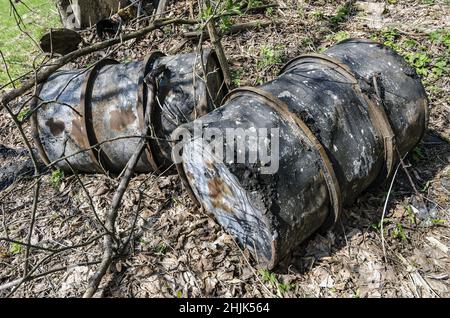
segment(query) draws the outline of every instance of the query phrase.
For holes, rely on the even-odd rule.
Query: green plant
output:
[[[379,231],[381,231],[381,220],[377,223],[373,223],[371,226],[374,230]],[[390,219],[388,218],[384,218],[383,222],[383,226],[384,225],[390,222]]]
[[[392,233],[393,238],[400,238],[402,241],[407,242],[408,240],[402,225],[401,223],[396,223],[396,225]]]
[[[264,283],[265,282],[271,283],[275,284],[279,282],[278,281],[275,274],[270,272],[269,270],[265,269],[261,269],[260,271],[261,277]]]
[[[266,9],[266,13],[268,17],[270,17],[274,15],[274,8],[272,7],[270,7]]]
[[[379,42],[377,41],[379,41],[379,37],[375,34],[371,34],[373,35],[370,35],[370,39],[373,41]]]
[[[344,22],[347,18],[349,14],[350,14],[353,7],[353,6],[352,2],[347,2],[346,4],[339,6],[335,15],[330,18],[330,20],[331,24],[335,26],[340,23]]]
[[[16,255],[20,253],[21,253],[22,249],[22,245],[21,245],[17,243],[12,243],[9,250],[11,254]]]
[[[319,21],[324,19],[324,13],[321,11],[314,11],[313,10],[312,15],[316,21]]]
[[[263,2],[260,0],[248,0],[247,3],[247,7],[248,9],[263,5]],[[241,2],[239,1],[235,2],[237,3]]]
[[[261,49],[260,55],[261,57],[259,61],[258,62],[258,67],[260,68],[264,68],[272,65],[281,63],[282,48],[283,47],[279,46],[274,47],[265,45]]]
[[[232,25],[231,13],[232,14],[242,15],[241,7],[239,2],[235,2],[231,0],[228,0],[223,3],[223,5],[219,8],[218,13],[221,15],[220,20],[219,27],[221,31],[225,31],[229,29]],[[207,13],[208,15],[212,15],[213,13],[211,8]]]
[[[428,75],[428,65],[431,61],[429,57],[426,53],[416,52],[412,52],[414,53],[407,53],[405,57],[409,64],[414,67],[419,75],[426,76]]]
[[[21,110],[17,116],[17,118],[21,123],[24,120],[29,113],[29,108],[26,107]]]
[[[314,42],[312,38],[310,37],[306,37],[304,38],[303,38],[301,42],[302,46],[308,46],[313,44]]]
[[[428,91],[432,94],[438,94],[444,91],[441,87],[434,85],[429,85],[427,88]]]
[[[446,223],[447,221],[444,219],[431,219],[432,224],[435,225],[441,225]]]
[[[384,45],[389,46],[404,57],[411,66],[415,68],[416,73],[427,79],[436,79],[445,75],[448,73],[448,67],[450,63],[450,57],[441,50],[444,50],[450,52],[450,30],[441,29],[437,29],[429,33],[427,36],[428,41],[436,47],[431,51],[427,45],[414,39],[401,36],[399,31],[394,28],[385,28],[380,33]],[[441,88],[428,85],[427,89],[431,92],[439,92]],[[439,53],[439,57],[436,57],[436,48]]]
[[[207,6],[207,7],[200,11],[200,15],[202,20],[207,20],[211,18],[212,18],[213,14],[214,14],[214,10],[211,6]]]
[[[414,212],[413,211],[412,207],[409,204],[406,208],[406,210],[409,222],[411,223],[409,224],[416,224],[416,216]]]
[[[439,45],[443,45],[446,47],[447,51],[450,51],[450,30],[446,29],[436,29],[428,34],[428,39],[434,44]]]
[[[148,243],[146,239],[145,238],[141,238],[139,241],[139,244],[142,245],[146,245]]]
[[[58,169],[52,171],[51,178],[51,185],[56,189],[58,189],[60,187],[62,180],[64,177],[64,173],[62,170]]]
[[[227,31],[232,25],[231,17],[229,16],[222,16],[220,19],[219,27],[222,32]]]
[[[292,284],[284,283],[280,283],[279,282],[278,287],[279,292],[284,293],[285,293],[291,290],[294,286]]]
[[[157,244],[154,248],[155,253],[160,254],[165,254],[167,250],[167,245],[163,243],[158,243],[160,244]]]
[[[431,184],[432,183],[428,180],[425,184],[421,190],[421,192],[426,192],[429,188]]]
[[[294,287],[292,284],[286,283],[280,283],[277,278],[277,276],[273,273],[266,269],[261,269],[260,272],[261,277],[263,282],[271,284],[272,286],[276,288],[277,292],[280,296],[283,296],[283,294],[289,291]]]
[[[241,86],[241,79],[243,74],[243,70],[239,69],[237,70],[233,70],[231,71],[232,81],[233,85],[237,87]]]
[[[390,47],[396,51],[400,51],[401,49],[396,42],[399,36],[399,33],[397,29],[393,28],[386,28],[381,31],[381,36],[382,36],[384,40],[383,44]]]
[[[416,47],[420,44],[415,40],[413,39],[407,39],[403,41],[403,44],[407,47]]]
[[[418,146],[413,149],[411,156],[413,160],[413,161],[417,162],[425,158],[425,154],[424,154],[422,149]]]
[[[224,2],[224,7],[223,11],[227,12],[228,13],[234,13],[240,15],[242,14],[241,9],[241,4],[232,0],[228,0]]]
[[[339,42],[349,38],[349,36],[348,32],[342,31],[340,31],[331,36],[331,40],[337,42]]]
[[[297,12],[298,18],[303,19],[305,18],[305,12],[304,8],[300,2],[297,7]]]
[[[447,72],[448,70],[447,64],[448,66],[447,60],[443,59],[445,58],[440,58],[434,63],[431,69],[431,76],[436,78],[441,76]]]

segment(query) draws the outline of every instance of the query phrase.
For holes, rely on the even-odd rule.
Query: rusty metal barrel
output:
[[[421,140],[427,125],[427,99],[425,91],[417,74],[403,59],[389,48],[368,40],[351,39],[337,44],[322,54],[306,54],[289,62],[277,78],[256,88],[239,88],[228,95],[223,106],[193,122],[182,126],[175,131],[173,137],[181,140],[182,147],[174,148],[174,158],[180,154],[182,159],[177,166],[185,186],[193,199],[217,219],[219,223],[245,247],[251,251],[260,265],[272,268],[286,255],[318,229],[330,229],[339,218],[343,205],[349,205],[366,188],[389,178],[399,158],[409,151]],[[254,142],[244,134],[245,148],[236,149],[237,139],[228,137],[232,131],[267,132],[274,128],[276,133],[258,136],[257,150],[278,143],[278,156],[270,159],[277,160],[277,172],[263,174],[263,169],[272,164],[265,159],[249,160],[255,151]],[[210,145],[215,139],[223,142],[222,154],[231,149],[235,155],[224,160]],[[236,160],[240,152],[245,152],[245,162]],[[211,137],[211,129],[217,136]],[[208,137],[204,136],[209,128]]]
[[[33,136],[41,157],[47,165],[54,161],[56,167],[69,172],[73,170],[86,173],[105,172],[120,173],[134,152],[144,131],[144,112],[149,103],[149,91],[144,79],[153,70],[159,67],[164,70],[157,78],[156,106],[152,108],[153,133],[143,154],[136,167],[135,172],[160,171],[167,168],[171,163],[169,137],[175,128],[213,110],[220,102],[227,91],[223,83],[223,75],[214,52],[204,50],[203,54],[195,53],[166,56],[159,52],[153,52],[143,61],[135,61],[122,64],[112,59],[103,59],[91,67],[81,70],[63,70],[52,75],[39,89],[39,97],[35,101],[35,110],[32,120]]]

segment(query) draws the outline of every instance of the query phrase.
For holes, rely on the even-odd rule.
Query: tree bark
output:
[[[125,0],[98,0],[94,1],[90,0],[55,0],[56,5],[63,25],[67,28],[72,29],[81,29],[92,26],[98,21],[109,17],[118,10],[119,6],[123,8],[129,2]]]

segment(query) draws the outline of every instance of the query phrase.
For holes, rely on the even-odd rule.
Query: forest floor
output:
[[[319,52],[337,42],[350,37],[374,39],[394,48],[411,63],[422,77],[429,99],[430,119],[426,137],[406,159],[408,170],[417,188],[426,199],[424,204],[419,200],[404,171],[400,169],[389,197],[384,223],[385,254],[383,248],[380,223],[389,185],[365,191],[352,206],[346,207],[342,218],[335,230],[324,234],[316,234],[304,242],[272,271],[259,270],[247,250],[242,250],[215,220],[196,208],[183,189],[178,176],[139,175],[133,178],[118,219],[119,228],[125,235],[133,221],[134,209],[139,199],[141,209],[130,253],[119,260],[110,268],[96,295],[106,297],[423,297],[450,297],[450,291],[450,79],[448,70],[450,63],[450,1],[408,0],[379,1],[370,9],[344,5],[345,1],[313,1],[279,0],[280,7],[260,13],[231,18],[224,24],[256,20],[281,20],[280,24],[224,37],[223,44],[233,75],[233,82],[236,86],[255,85],[274,78],[284,63],[302,53]],[[32,243],[65,247],[87,241],[99,232],[85,194],[74,176],[60,176],[47,174],[43,180]],[[32,280],[19,288],[13,296],[38,297],[82,296],[97,265],[83,266],[79,263],[99,261],[102,251],[102,239],[92,244],[55,255],[43,264],[41,271],[71,265],[69,269]],[[0,192],[0,236],[25,240],[28,231],[33,199],[33,178],[22,178]],[[140,59],[153,50],[169,51],[183,41],[184,27],[166,27],[145,37],[132,45],[125,43],[112,56],[120,61]],[[22,276],[25,248],[14,243],[0,242],[0,286]],[[118,181],[103,175],[81,175],[82,180],[93,199],[94,205],[102,218],[108,208]],[[20,136],[4,110],[0,114],[0,144],[23,150]],[[190,17],[189,4],[197,1],[181,0],[170,6],[170,15]],[[101,58],[106,52],[97,52],[67,67],[83,67]],[[5,165],[12,160],[19,160],[20,153],[0,152],[0,164]],[[49,252],[32,249],[30,261],[34,265]],[[179,52],[192,51],[198,44],[187,42]],[[89,31],[84,31],[85,39],[93,41]],[[138,189],[144,189],[145,196],[138,198]],[[1,297],[11,290],[0,290]]]

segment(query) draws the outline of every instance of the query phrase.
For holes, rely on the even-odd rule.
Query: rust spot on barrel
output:
[[[221,180],[220,178],[215,177],[209,180],[208,181],[208,185],[209,193],[213,207],[219,209],[223,210],[229,213],[232,213],[232,208],[223,203],[224,199],[224,195],[232,195],[232,193],[228,185]]]
[[[212,162],[206,161],[208,162],[205,162],[206,165],[208,169],[213,170],[215,170]]]
[[[186,173],[187,178],[192,181],[193,179],[194,181],[194,174],[193,176],[192,172],[188,171]]]
[[[81,118],[77,116],[77,117],[72,120],[72,129],[71,134],[73,139],[78,145],[79,146],[83,147],[84,143],[83,141],[84,139],[84,126],[83,122]]]
[[[123,130],[129,125],[135,121],[137,117],[136,116],[133,111],[131,106],[130,106],[126,108],[122,108],[118,110],[114,110],[109,113],[110,117],[110,128],[117,131],[121,131]]]
[[[64,131],[65,127],[65,126],[64,122],[57,120],[56,121],[52,118],[50,118],[50,119],[46,121],[46,124],[49,128],[52,135],[57,136],[61,134]]]

